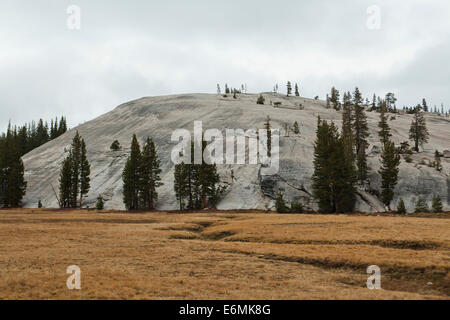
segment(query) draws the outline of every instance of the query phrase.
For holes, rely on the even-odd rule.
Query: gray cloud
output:
[[[41,117],[48,118],[65,114],[72,126],[108,111],[123,102],[143,96],[187,92],[215,92],[216,83],[238,86],[246,82],[251,92],[269,91],[277,81],[282,88],[287,80],[299,81],[303,95],[310,97],[317,95],[324,97],[333,84],[342,90],[351,90],[358,85],[369,98],[374,92],[382,96],[390,90],[397,94],[400,106],[417,104],[424,97],[432,104],[450,106],[450,86],[448,57],[450,52],[450,23],[448,16],[450,5],[447,1],[332,1],[319,1],[306,3],[299,1],[199,1],[97,1],[3,0],[0,12],[0,128],[5,128],[10,118],[16,124]],[[81,6],[81,31],[71,31],[66,28],[67,7],[72,4]],[[381,30],[369,30],[366,26],[368,5],[379,5],[381,12]]]

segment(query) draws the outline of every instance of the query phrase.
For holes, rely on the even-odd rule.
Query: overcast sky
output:
[[[333,85],[343,92],[358,86],[366,97],[394,92],[398,99],[398,106],[414,105],[426,98],[430,106],[443,104],[447,110],[450,106],[450,0],[419,1],[411,0],[362,1],[347,0],[335,1],[195,0],[162,1],[150,0],[70,0],[0,0],[0,131],[4,130],[9,120],[18,124],[35,119],[67,115],[70,127],[92,119],[127,101],[145,96],[198,92],[215,93],[217,82],[237,87],[246,82],[249,92],[270,91],[277,82],[283,91],[287,80],[300,83],[301,96],[323,98]],[[81,30],[68,29],[67,19],[75,17],[67,13],[69,5],[77,5],[81,10]],[[366,12],[371,5],[379,6],[381,19],[378,29],[376,11]]]

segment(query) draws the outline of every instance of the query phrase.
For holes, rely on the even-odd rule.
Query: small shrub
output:
[[[262,93],[258,98],[257,100],[257,104],[264,105],[265,103],[265,99],[262,95]]]
[[[405,157],[405,161],[408,163],[412,163],[413,162],[412,158],[408,155]]]
[[[41,200],[39,200],[38,203],[38,208],[42,208],[43,206]]]
[[[303,213],[304,211],[303,205],[299,202],[295,201],[294,200],[291,204],[290,212],[293,213]]]
[[[429,208],[425,201],[420,197],[419,197],[416,204],[415,212],[417,213],[426,212],[424,213],[429,212]]]
[[[96,209],[99,210],[103,210],[104,208],[104,201],[102,197],[103,196],[98,196],[96,204]]]
[[[121,148],[120,144],[118,140],[116,140],[111,144],[110,149],[110,150],[115,151],[117,151],[121,149]]]
[[[280,192],[279,191],[275,206],[278,213],[287,213],[291,210],[290,209],[286,204],[285,199],[284,201],[283,194]]]
[[[404,199],[400,199],[397,207],[397,213],[400,214],[405,214],[407,213],[404,201],[402,200]]]
[[[438,213],[443,212],[443,208],[442,201],[440,197],[441,196],[434,196],[432,200],[432,209],[434,213]]]
[[[299,134],[300,133],[299,126],[298,122],[296,120],[293,127],[293,131],[295,134]]]

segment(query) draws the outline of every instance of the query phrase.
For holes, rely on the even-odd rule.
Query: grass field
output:
[[[433,217],[353,216],[347,215],[284,215],[253,213],[214,213],[182,214],[157,212],[139,214],[77,211],[21,210],[0,211],[0,299],[450,299],[450,220],[444,215]],[[368,290],[366,268],[371,265],[377,265],[382,269],[381,290]],[[66,268],[74,264],[81,268],[81,290],[68,290]]]

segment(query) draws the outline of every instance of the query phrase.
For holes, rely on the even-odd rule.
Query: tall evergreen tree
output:
[[[330,101],[332,105],[335,110],[340,110],[340,94],[338,90],[334,87],[332,87],[331,92],[331,94]]]
[[[128,210],[139,210],[139,197],[140,175],[141,153],[139,143],[135,134],[134,134],[132,139],[131,146],[131,151],[130,155],[127,160],[122,176],[123,182],[123,199],[125,206]]]
[[[344,94],[343,98],[342,129],[342,138],[344,143],[344,147],[347,157],[354,159],[354,137],[352,128],[353,126],[354,117],[351,100],[351,94],[352,93],[348,92]]]
[[[183,162],[180,164],[175,165],[174,176],[174,189],[176,197],[179,203],[179,205],[180,211],[184,209],[184,200],[189,194],[189,187],[188,189],[189,184],[187,170],[187,165]]]
[[[90,187],[90,165],[87,158],[86,144],[77,131],[72,141],[71,147],[68,155],[64,160],[61,167],[59,183],[60,207],[65,208],[74,208],[81,207],[83,198],[89,191]]]
[[[320,212],[349,212],[353,211],[356,199],[356,191],[354,185],[356,180],[355,171],[353,165],[353,159],[344,151],[345,147],[344,139],[340,136],[336,127],[332,122],[330,126],[326,121],[320,121],[320,117],[318,123],[317,136],[314,151],[314,173],[312,177],[313,183],[314,196],[318,201]]]
[[[64,160],[60,171],[59,184],[59,204],[61,208],[68,208],[72,207],[74,202],[73,197],[72,173],[72,156],[70,153]]]
[[[290,81],[288,81],[287,84],[287,96],[290,96],[292,93],[292,86]]]
[[[163,185],[161,181],[160,175],[161,171],[160,166],[160,161],[158,158],[154,142],[148,137],[142,151],[140,169],[140,192],[141,206],[146,209],[153,210],[155,209],[155,203],[158,198],[157,188]]]
[[[380,113],[380,120],[377,126],[381,129],[378,133],[382,145],[385,145],[389,140],[392,135],[390,132],[390,128],[388,122],[388,115],[386,114],[387,110],[386,104],[385,103],[381,106]]]
[[[298,96],[296,97],[300,96],[299,92],[299,88],[297,82],[295,85],[295,96]]]
[[[429,208],[427,203],[420,197],[419,197],[416,204],[415,213],[424,213],[429,212]]]
[[[354,125],[353,123],[354,133],[356,158],[356,162],[358,171],[358,178],[361,184],[367,179],[368,166],[367,163],[367,158],[366,151],[368,147],[368,143],[367,139],[369,136],[367,118],[364,108],[362,105],[362,96],[358,88],[356,87],[353,97],[354,111]]]
[[[432,200],[432,209],[434,213],[438,213],[443,212],[443,206],[441,198],[437,195],[438,196],[434,196]]]
[[[76,209],[77,205],[78,196],[80,189],[80,183],[81,161],[81,138],[77,130],[72,142],[71,148],[72,164],[72,196],[71,198],[72,202],[71,207]]]
[[[20,147],[18,143],[18,138],[17,129],[12,129],[11,124],[9,124],[7,131],[8,132],[0,137],[0,206],[5,207],[19,207],[25,193],[27,184],[24,178],[24,166],[21,158]]]
[[[420,109],[420,105],[415,107],[413,119],[411,124],[409,133],[409,137],[414,143],[414,150],[419,153],[419,146],[429,141],[428,140],[429,134],[426,125],[426,121],[424,115]]]
[[[429,111],[427,103],[425,98],[423,98],[422,103],[422,108],[424,112],[428,112]]]
[[[271,157],[271,140],[272,142],[271,135],[271,131],[270,118],[271,117],[267,116],[266,121],[264,124],[264,127],[267,131],[267,156],[270,157]]]
[[[81,143],[80,164],[80,201],[79,205],[81,209],[82,205],[82,201],[84,196],[87,195],[90,189],[90,165],[88,161],[87,156],[86,145],[84,139],[81,139]]]
[[[295,134],[299,134],[300,132],[299,125],[297,121],[295,121],[293,127],[293,131]]]
[[[390,211],[390,204],[394,196],[394,189],[397,184],[398,180],[399,167],[400,161],[400,156],[396,147],[394,143],[388,140],[383,146],[382,163],[379,173],[381,176],[382,181],[381,185],[382,189],[382,193],[381,194],[383,202],[388,208]]]

